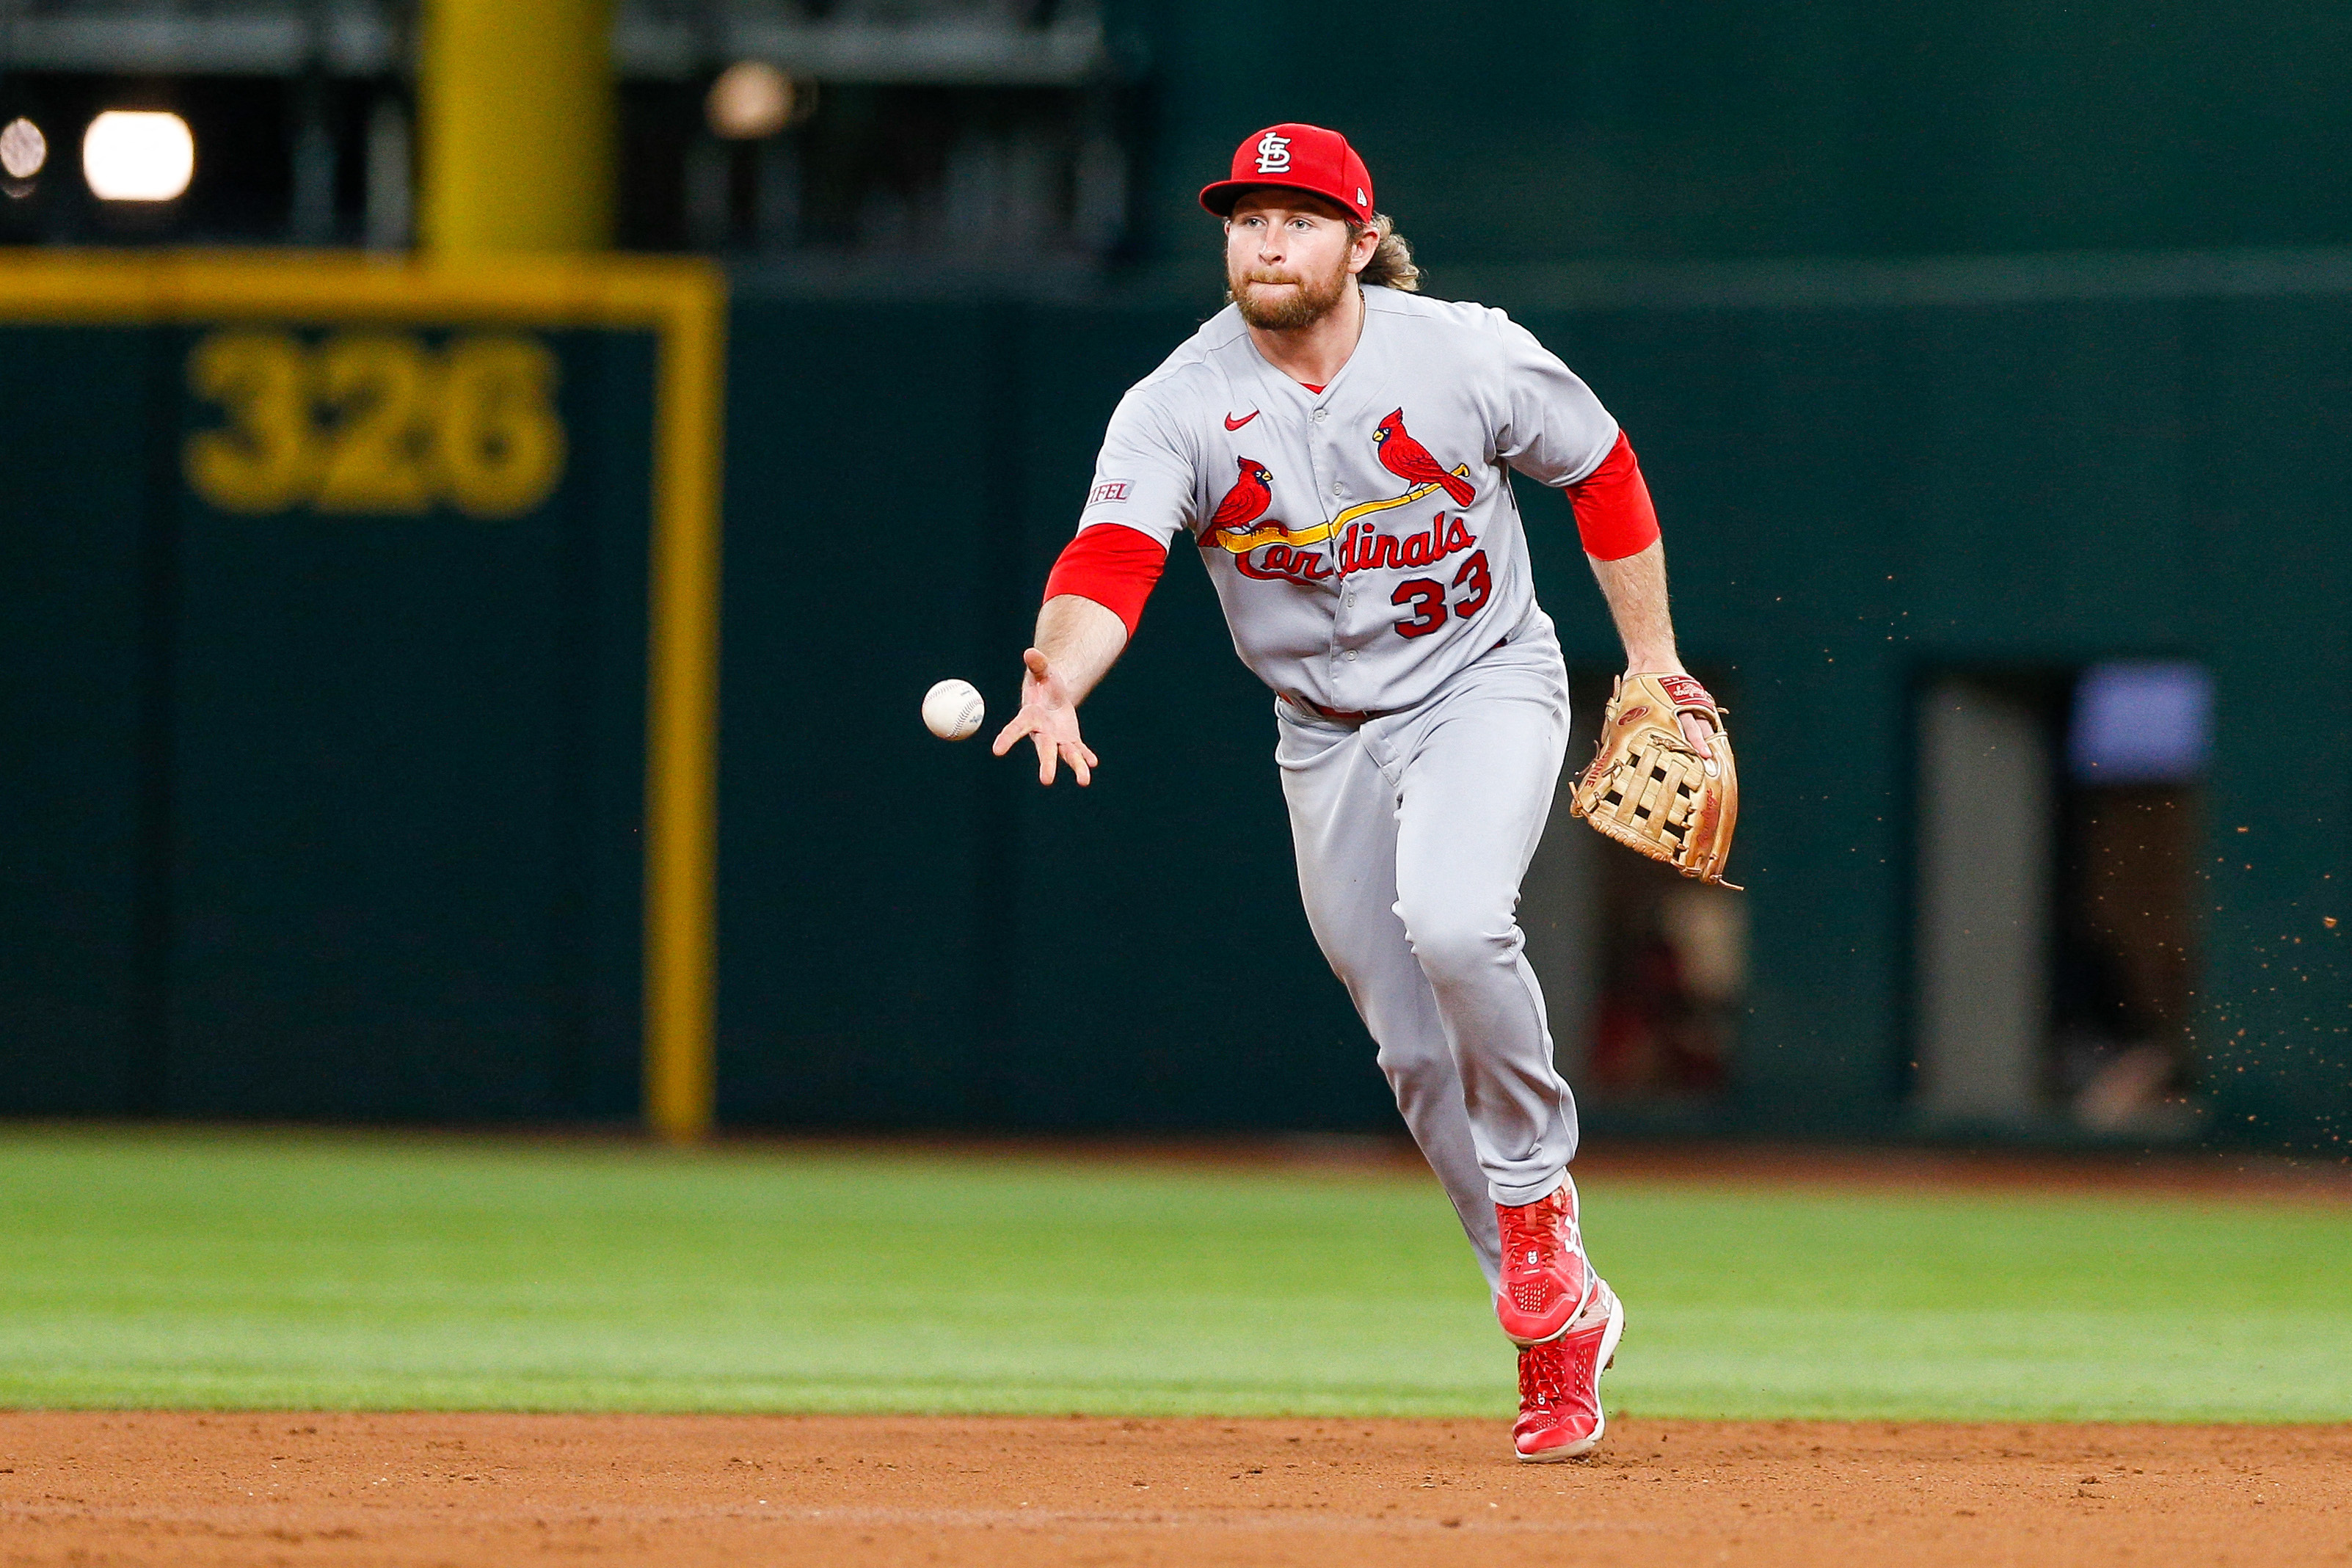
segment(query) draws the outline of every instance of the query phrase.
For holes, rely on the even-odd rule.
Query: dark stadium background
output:
[[[1107,768],[1084,798],[924,735],[914,710],[930,681],[966,675],[1005,714],[1025,625],[1115,397],[1220,303],[1213,225],[1192,202],[1244,132],[1282,118],[1336,124],[1356,140],[1440,294],[1507,307],[1592,381],[1637,441],[1664,517],[1686,655],[1731,706],[1747,789],[1732,907],[1636,873],[1557,817],[1524,911],[1589,1119],[1630,1133],[2263,1145],[2337,1153],[2352,1103],[2352,21],[2338,5],[1702,4],[1318,7],[1295,4],[632,4],[615,22],[617,246],[718,256],[730,278],[719,907],[718,1110],[729,1127],[1361,1131],[1393,1124],[1369,1046],[1297,913],[1265,705],[1181,559],[1087,720]],[[562,342],[576,465],[549,550],[482,570],[551,574],[543,712],[403,703],[339,669],[340,601],[415,605],[418,624],[499,585],[447,565],[448,520],[387,525],[375,568],[304,528],[228,544],[174,486],[185,335],[9,332],[0,378],[0,1113],[425,1121],[621,1121],[637,1113],[635,845],[642,666],[638,340]],[[415,18],[404,6],[22,2],[0,12],[0,114],[46,127],[50,164],[0,197],[0,243],[18,248],[415,245]],[[74,167],[79,127],[102,107],[179,111],[199,148],[186,196],[138,211],[89,197]],[[1560,503],[1528,495],[1542,588],[1590,698],[1613,652]],[[2168,757],[2107,783],[2094,699],[2114,689],[2183,694]],[[705,111],[719,71],[767,58],[794,82],[794,119],[769,136],[721,139]],[[401,779],[478,781],[483,808],[425,814]],[[393,772],[320,737],[373,735]],[[462,666],[400,692],[467,690]]]

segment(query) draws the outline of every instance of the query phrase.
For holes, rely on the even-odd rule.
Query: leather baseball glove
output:
[[[1720,873],[1730,850],[1739,801],[1737,773],[1722,713],[1699,682],[1686,675],[1638,674],[1620,677],[1605,711],[1596,758],[1577,782],[1570,810],[1601,833],[1647,857],[1673,865],[1685,876],[1731,888]],[[1712,758],[1692,748],[1677,722],[1682,713],[1698,714],[1716,726]]]

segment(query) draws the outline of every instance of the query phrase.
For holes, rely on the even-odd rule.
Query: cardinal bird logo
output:
[[[1238,476],[1233,486],[1220,502],[1209,524],[1198,541],[1203,549],[1222,543],[1220,536],[1230,529],[1240,533],[1266,512],[1272,498],[1272,474],[1263,464],[1244,456],[1238,460]]]
[[[1468,507],[1475,497],[1475,487],[1463,476],[1447,471],[1406,431],[1401,407],[1381,421],[1371,438],[1377,447],[1379,461],[1386,470],[1413,485],[1441,485],[1457,507]]]

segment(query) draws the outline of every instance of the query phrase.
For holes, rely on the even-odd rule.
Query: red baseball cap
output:
[[[1228,216],[1238,197],[1248,189],[1274,186],[1304,191],[1324,197],[1346,210],[1358,223],[1369,223],[1374,212],[1371,180],[1363,162],[1341,133],[1318,126],[1291,122],[1271,126],[1244,139],[1234,155],[1230,178],[1204,187],[1199,196],[1203,208],[1221,217]]]

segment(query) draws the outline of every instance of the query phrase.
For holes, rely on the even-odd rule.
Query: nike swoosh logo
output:
[[[1254,410],[1238,420],[1228,414],[1224,419],[1224,425],[1229,432],[1237,431],[1257,416],[1259,410]]]

